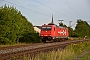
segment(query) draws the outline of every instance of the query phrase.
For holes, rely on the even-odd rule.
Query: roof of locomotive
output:
[[[58,28],[65,28],[67,27],[59,26],[55,25],[57,24],[47,24],[49,25],[44,24],[44,25],[41,26],[56,26]]]

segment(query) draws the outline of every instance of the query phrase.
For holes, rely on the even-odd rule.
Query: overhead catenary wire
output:
[[[26,8],[24,9],[31,10],[32,11],[40,14],[47,17],[52,17],[50,16],[49,15],[42,12],[37,11],[32,9],[21,6],[11,2],[4,0],[2,0],[2,1],[15,5],[21,8]],[[53,17],[56,18],[57,20],[57,17]]]
[[[32,9],[22,6],[16,4],[5,0],[1,0],[3,1],[17,6],[23,8],[27,9],[40,14],[47,17],[52,17],[50,16],[44,12],[39,11]],[[67,16],[69,15],[64,14],[61,12],[48,6],[43,4],[44,3],[41,3],[35,0],[32,0],[46,7],[51,10],[61,14],[69,18],[74,19],[72,16]],[[36,8],[36,9],[40,9],[36,7],[30,4],[32,6]],[[55,18],[57,18],[56,16]],[[52,12],[52,14],[53,14],[53,13]]]
[[[51,8],[37,1],[34,2],[36,2],[52,10],[54,9]],[[37,9],[38,9],[40,8],[36,7],[28,2],[24,2],[26,1],[23,2],[26,3],[33,7]],[[47,12],[42,9],[39,10],[43,10],[41,11],[45,12],[46,15]],[[56,18],[59,18],[55,16],[54,18],[58,19]],[[55,12],[59,12],[55,10],[54,10]],[[51,14],[52,14],[52,13],[51,12]],[[23,0],[22,0],[22,1],[23,1]]]
[[[34,10],[26,7],[21,6],[11,2],[5,0],[1,0],[7,3],[9,3],[17,6],[21,8],[24,8],[31,11],[38,13],[47,17],[49,17],[51,16],[47,16],[45,13],[37,11],[38,10]]]
[[[59,11],[52,8],[43,4],[44,3],[41,3],[35,0],[32,1],[34,1],[46,7],[47,7],[47,8],[52,10],[65,16],[69,18],[72,18],[73,20],[73,17],[66,15],[60,12]]]
[[[39,11],[28,8],[21,6],[11,2],[4,0],[2,0],[2,1],[15,5],[20,7],[23,8],[36,12],[45,16],[50,17],[45,14],[46,13],[39,12]],[[52,10],[63,15],[68,17],[69,18],[73,18],[71,17],[66,15],[54,9],[43,4],[35,0],[34,1],[36,2]]]
[[[50,0],[49,1],[53,4],[57,6],[57,7],[62,9],[63,10],[67,12],[73,16],[77,16],[72,14],[66,10],[62,8],[61,7]]]
[[[32,11],[40,14],[47,17],[52,17],[47,14],[42,12],[40,12],[36,10],[35,10],[25,7],[22,6],[11,2],[5,0],[1,0],[7,3],[9,3],[17,6],[21,8],[26,8],[24,9],[31,10]],[[35,7],[32,5],[31,5],[31,6]],[[54,18],[56,18],[55,16]],[[37,9],[37,8],[36,7],[36,9]]]
[[[23,0],[21,0],[25,2],[23,3],[26,3],[35,8],[36,10],[37,8],[37,12],[39,9],[40,12],[43,11],[45,15],[48,15],[47,12],[42,9],[39,8],[31,4],[30,3]],[[50,17],[49,15],[48,17]],[[52,13],[51,12],[51,14],[52,14]]]
[[[79,15],[75,9],[70,5],[72,4],[69,4],[67,0],[66,0],[67,2],[67,3],[63,0],[62,0],[74,13],[75,11],[75,13],[78,17]]]

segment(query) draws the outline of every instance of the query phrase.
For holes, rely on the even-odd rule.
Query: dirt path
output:
[[[90,49],[89,49],[85,51],[73,59],[74,60],[79,60],[81,57],[90,52]]]

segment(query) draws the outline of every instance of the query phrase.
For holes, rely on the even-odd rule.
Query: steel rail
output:
[[[39,44],[34,45],[33,43],[33,45],[29,45],[20,47],[12,48],[13,49],[9,48],[10,49],[7,48],[6,50],[0,49],[0,60],[5,60],[9,59],[13,57],[18,57],[18,58],[23,56],[26,55],[30,54],[30,56],[33,56],[38,53],[43,52],[54,50],[61,49],[59,48],[64,48],[68,45],[70,44],[83,42],[88,41],[89,41],[89,39],[86,39],[82,40],[75,40],[62,42],[51,43]]]

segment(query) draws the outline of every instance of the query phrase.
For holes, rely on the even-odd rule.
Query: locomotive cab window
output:
[[[51,30],[51,27],[47,27],[47,30]]]
[[[42,30],[46,30],[46,27],[42,27]]]
[[[51,27],[42,27],[42,30],[51,30]]]

